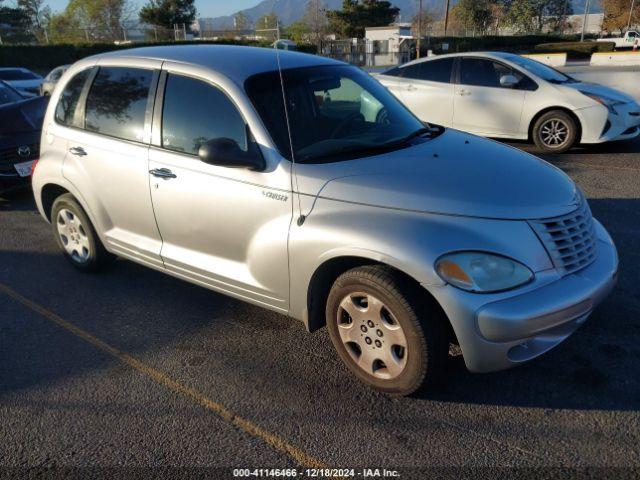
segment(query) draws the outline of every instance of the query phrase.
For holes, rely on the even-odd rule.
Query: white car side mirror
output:
[[[517,78],[513,75],[512,74],[508,74],[500,77],[500,84],[502,87],[509,88],[516,86],[519,82]]]

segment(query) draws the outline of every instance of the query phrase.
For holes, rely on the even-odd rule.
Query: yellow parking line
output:
[[[38,304],[30,300],[4,284],[0,283],[0,291],[40,315],[135,369],[141,373],[174,392],[188,397],[205,408],[211,411],[224,420],[252,436],[261,440],[277,450],[289,456],[300,465],[312,468],[327,468],[327,465],[296,447],[277,435],[266,430],[238,415],[221,404],[216,402],[194,389],[174,380],[158,370],[108,344]]]

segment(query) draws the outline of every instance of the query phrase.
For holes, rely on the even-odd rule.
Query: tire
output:
[[[367,385],[387,394],[402,396],[408,395],[433,385],[439,380],[445,368],[448,355],[449,339],[443,312],[427,304],[424,292],[405,281],[389,268],[378,266],[364,266],[347,271],[336,280],[330,291],[326,306],[326,320],[331,340],[340,357],[354,375]]]
[[[567,113],[559,110],[555,110],[546,113],[536,120],[533,127],[532,132],[533,141],[538,148],[544,152],[551,153],[562,153],[573,147],[577,140],[578,128],[574,119]]]
[[[99,271],[110,257],[97,235],[93,226],[84,210],[71,194],[63,194],[53,202],[51,217],[51,224],[56,242],[66,258],[74,267],[83,272],[88,273]]]

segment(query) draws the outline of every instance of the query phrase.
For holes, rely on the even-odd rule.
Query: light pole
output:
[[[420,58],[421,43],[422,29],[422,16],[423,4],[423,0],[419,0],[418,24],[418,26],[417,47],[416,58]]]
[[[630,29],[633,13],[634,8],[635,4],[635,0],[631,0],[631,5],[629,17],[627,27],[627,31]]]
[[[450,0],[445,0],[445,10],[444,29],[444,35],[446,38],[448,25],[449,16],[449,12]]]
[[[586,28],[587,20],[589,12],[590,0],[586,0],[585,7],[583,22],[581,36],[580,42],[583,42]]]

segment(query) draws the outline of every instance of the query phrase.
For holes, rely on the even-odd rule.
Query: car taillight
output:
[[[39,159],[35,159],[31,167],[30,175],[33,176],[37,165],[39,161]]]

